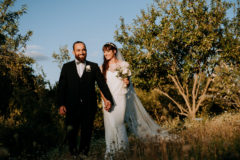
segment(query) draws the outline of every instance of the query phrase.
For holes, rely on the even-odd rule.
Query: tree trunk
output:
[[[202,83],[204,78],[201,76],[204,76],[203,73],[197,73],[199,74],[195,74],[193,82],[192,91],[191,95],[190,93],[189,95],[189,86],[185,86],[185,87],[181,84],[177,76],[174,76],[170,75],[170,77],[174,83],[175,87],[176,85],[177,90],[183,98],[185,102],[185,105],[183,105],[179,103],[175,100],[168,94],[162,91],[163,90],[158,90],[160,93],[164,95],[168,98],[177,106],[180,111],[179,114],[182,115],[186,116],[190,119],[192,120],[196,118],[196,114],[202,104],[206,98],[206,94],[210,84],[212,80],[210,77],[206,78],[206,85],[201,87],[200,87]],[[202,91],[201,93],[201,88],[203,88]]]
[[[191,120],[195,120],[196,116],[196,112],[189,112],[188,114],[188,118]]]

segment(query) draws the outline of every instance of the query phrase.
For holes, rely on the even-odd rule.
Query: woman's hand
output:
[[[124,84],[128,87],[130,83],[128,78],[123,78],[123,80]]]
[[[112,106],[111,107],[111,102],[109,100],[105,99],[104,98],[104,102],[105,106],[104,108],[107,112],[108,111],[110,110]]]
[[[61,105],[63,106],[60,106],[59,110],[59,114],[63,116],[66,115],[66,111],[67,111],[65,106]]]

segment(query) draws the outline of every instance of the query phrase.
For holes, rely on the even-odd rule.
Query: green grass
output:
[[[228,159],[231,160],[240,159],[240,113],[225,113],[210,119],[205,118],[201,121],[193,121],[195,122],[186,121],[182,123],[176,127],[177,122],[173,122],[174,126],[171,132],[178,135],[180,137],[176,140],[170,141],[152,141],[144,142],[131,136],[129,138],[130,145],[129,150],[124,152],[120,152],[115,155],[115,159],[120,160],[169,160],[184,160],[188,159],[195,160],[222,160]],[[104,135],[102,131],[101,136],[99,136],[100,133],[92,140],[90,153],[88,157],[82,157],[86,160],[99,160],[104,159],[105,148]],[[48,154],[47,158],[53,160],[60,160],[67,159],[71,160],[72,158],[69,154],[66,148],[60,152],[58,149],[56,149]]]
[[[115,160],[184,160],[188,159],[193,160],[223,160],[227,159],[231,160],[240,159],[240,113],[224,113],[224,114],[211,118],[207,117],[203,117],[201,121],[181,121],[176,119],[160,125],[171,128],[170,132],[178,136],[177,140],[167,141],[156,140],[154,141],[146,141],[144,142],[138,139],[133,136],[129,136],[129,149],[126,151],[117,153],[115,156]],[[36,160],[72,160],[73,158],[69,153],[66,145],[61,147],[56,147],[51,149],[45,154],[40,153],[32,154],[22,153],[17,157],[10,157],[11,160],[33,159]],[[88,157],[82,157],[86,160],[100,160],[104,159],[105,149],[104,130],[99,129],[95,130],[91,145],[90,152]],[[8,149],[3,147],[3,144],[0,144],[0,159],[4,159],[4,157],[8,157],[9,153]]]

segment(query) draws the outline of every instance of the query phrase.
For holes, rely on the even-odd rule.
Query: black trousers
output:
[[[90,143],[92,134],[94,118],[95,117],[95,113],[94,111],[90,112],[86,110],[84,111],[75,111],[75,112],[71,114],[67,114],[66,119],[67,141],[69,146],[69,150],[72,155],[76,155],[81,154],[87,155],[89,151],[90,147]]]

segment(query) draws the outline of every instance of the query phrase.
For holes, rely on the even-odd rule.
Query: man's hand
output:
[[[108,111],[111,109],[112,105],[110,101],[109,100],[105,100],[104,102],[105,106],[104,108],[107,112]]]
[[[66,114],[66,110],[67,111],[65,106],[60,106],[59,110],[59,114],[63,116],[64,115]]]

